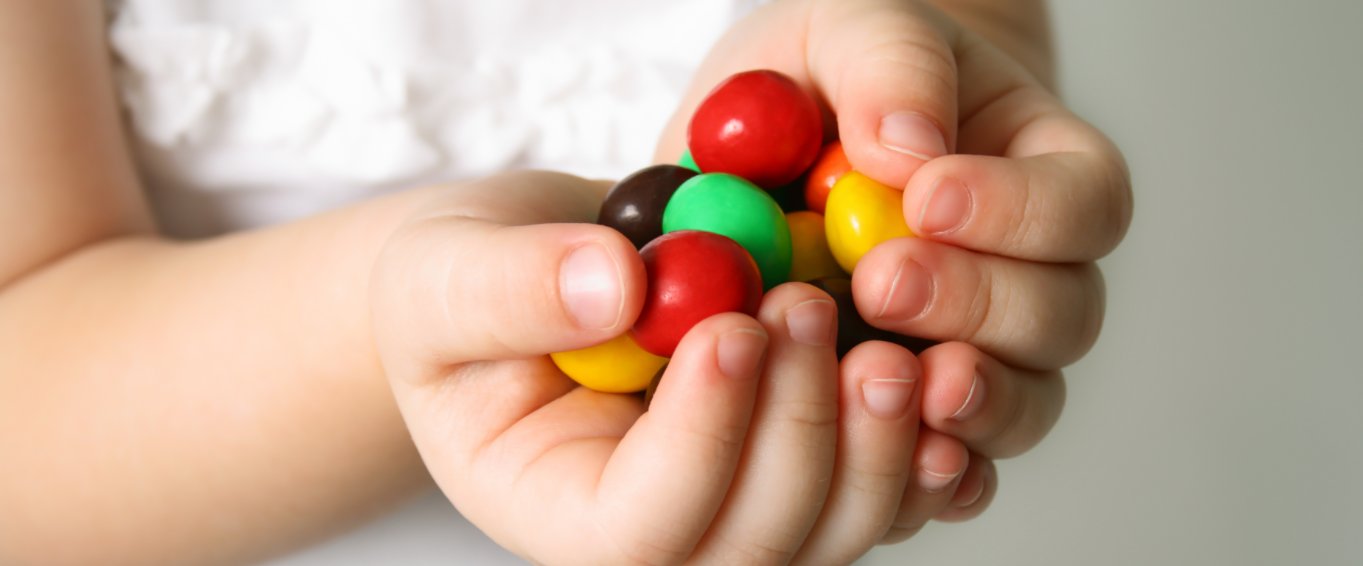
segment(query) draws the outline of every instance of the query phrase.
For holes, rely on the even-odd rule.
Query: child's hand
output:
[[[660,143],[658,159],[671,161],[683,150],[687,120],[705,93],[727,75],[752,68],[771,68],[786,73],[823,98],[853,167],[884,183],[905,188],[904,214],[917,238],[891,240],[864,256],[852,280],[858,311],[872,324],[891,331],[948,342],[922,354],[928,377],[923,418],[932,428],[959,438],[981,456],[1000,457],[1022,453],[1044,435],[1057,416],[1065,396],[1058,369],[1082,357],[1096,340],[1104,313],[1104,283],[1094,261],[1112,250],[1123,237],[1131,217],[1131,183],[1121,155],[1102,134],[1070,112],[1024,67],[982,37],[923,2],[896,0],[790,0],[766,5],[731,30],[709,56]],[[1013,435],[998,436],[1000,424],[973,410],[993,406],[994,415],[1017,415]],[[1015,408],[1001,406],[1004,397],[1027,402]]]
[[[689,558],[720,562],[780,562],[793,558],[815,564],[848,562],[888,536],[899,537],[948,507],[959,482],[971,482],[978,496],[989,472],[982,464],[946,482],[929,476],[933,492],[919,491],[915,467],[960,473],[966,466],[966,451],[953,439],[920,427],[920,365],[907,350],[885,343],[867,343],[850,352],[839,367],[834,351],[834,307],[827,295],[805,284],[785,284],[767,294],[757,320],[734,313],[709,318],[689,333],[679,347],[646,414],[639,398],[578,389],[543,354],[603,341],[628,329],[641,307],[643,265],[627,239],[610,229],[590,224],[606,187],[564,175],[522,172],[452,188],[395,234],[377,267],[372,292],[377,343],[406,421],[431,473],[457,507],[498,542],[533,560],[584,563],[673,563]]]

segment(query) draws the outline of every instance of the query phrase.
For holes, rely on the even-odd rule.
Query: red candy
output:
[[[701,171],[727,173],[742,177],[764,188],[772,189],[793,181],[807,169],[818,155],[822,141],[822,118],[816,101],[789,77],[771,70],[756,70],[733,75],[713,89],[695,110],[688,128],[688,148]]]
[[[640,250],[647,274],[647,294],[642,311],[632,331],[636,341],[643,349],[657,356],[671,357],[685,333],[704,319],[723,312],[741,312],[755,317],[762,295],[762,279],[756,264],[745,249],[728,237],[707,232],[693,231],[677,231],[658,237]]]
[[[810,210],[824,214],[826,201],[833,186],[843,175],[852,170],[851,166],[844,152],[840,141],[834,141],[824,146],[812,168],[806,182],[804,194],[806,205]]]

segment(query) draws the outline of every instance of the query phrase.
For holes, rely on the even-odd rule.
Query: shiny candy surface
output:
[[[662,234],[662,216],[669,200],[683,182],[697,175],[694,171],[676,165],[654,165],[640,170],[622,179],[609,191],[602,204],[598,217],[598,223],[614,228],[631,240],[637,248],[641,248],[649,242]]]
[[[790,229],[793,253],[789,279],[793,281],[808,281],[824,277],[845,276],[828,247],[825,234],[825,221],[821,214],[810,211],[800,211],[786,213],[787,223]]]
[[[847,273],[851,273],[861,258],[876,245],[893,238],[913,236],[903,218],[902,205],[902,191],[881,184],[860,173],[854,171],[846,174],[835,184],[828,197],[825,215],[826,236],[829,247],[839,264]]]
[[[725,312],[740,312],[755,316],[762,296],[761,278],[756,265],[747,252],[730,238],[713,233],[697,231],[678,231],[665,234],[646,245],[640,252],[647,274],[647,292],[642,310],[632,331],[634,338],[643,349],[658,356],[671,357],[682,336],[696,324],[713,315]]]
[[[837,326],[838,332],[836,349],[839,359],[859,343],[876,340],[893,343],[903,346],[916,354],[935,344],[933,341],[899,334],[873,327],[861,317],[855,307],[850,279],[844,277],[834,277],[814,280],[809,283],[825,291],[833,298],[837,308],[838,316]]]
[[[716,86],[698,106],[691,119],[688,129],[688,148],[702,171],[729,173],[745,178],[764,188],[774,188],[795,180],[812,164],[822,143],[822,118],[817,102],[789,77],[771,70],[757,70],[735,74]]]
[[[584,387],[598,391],[610,393],[629,393],[645,390],[658,372],[666,363],[667,359],[644,351],[629,334],[625,333],[607,342],[581,349],[551,354],[551,358],[562,372]]]
[[[790,235],[784,214],[777,203],[767,192],[736,176],[725,174],[700,174],[686,181],[673,195],[663,215],[663,233],[669,233],[684,230],[697,230],[729,236],[749,252],[759,268],[764,290],[786,281],[790,269],[792,253]]]
[[[835,183],[844,175],[853,169],[844,152],[840,141],[834,141],[824,146],[809,173],[804,186],[804,199],[808,209],[823,214],[828,195]]]

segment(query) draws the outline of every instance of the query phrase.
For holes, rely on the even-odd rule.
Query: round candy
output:
[[[935,344],[933,341],[899,334],[873,327],[862,318],[856,309],[852,292],[851,281],[845,277],[834,277],[814,280],[809,283],[827,292],[834,300],[838,313],[836,349],[839,359],[855,346],[863,342],[874,340],[884,341],[900,345],[916,354]]]
[[[677,165],[695,172],[699,173],[700,171],[699,167],[697,166],[691,153],[689,150],[684,150],[678,161]]]
[[[737,73],[716,86],[698,106],[691,119],[688,129],[688,146],[701,171],[729,173],[745,178],[764,188],[774,188],[793,181],[805,171],[817,156],[822,140],[822,118],[817,102],[789,77],[769,69]]]
[[[698,231],[679,231],[665,234],[646,245],[640,252],[647,274],[647,292],[642,310],[632,330],[634,338],[643,349],[658,356],[671,357],[682,336],[696,324],[713,315],[725,312],[741,312],[752,316],[756,314],[762,296],[761,277],[753,260],[743,248],[731,239],[722,235]]]
[[[663,214],[662,228],[664,233],[686,230],[699,230],[728,236],[748,251],[759,267],[764,290],[786,281],[789,273],[792,253],[789,229],[783,211],[767,192],[736,176],[712,173],[698,175],[688,180],[674,193]]]
[[[808,175],[804,188],[804,199],[808,209],[823,214],[825,210],[825,204],[829,193],[836,182],[844,175],[853,169],[844,152],[840,141],[834,141],[824,146]]]
[[[551,354],[551,358],[562,372],[584,387],[598,391],[612,393],[628,393],[641,391],[648,387],[654,376],[667,362],[665,358],[654,355],[642,349],[629,334],[625,333],[607,342],[581,349]]]
[[[672,195],[683,182],[697,175],[695,171],[673,165],[654,165],[640,170],[626,177],[613,186],[603,201],[598,217],[598,223],[614,228],[631,240],[637,248],[641,248],[649,242],[662,234],[662,215]]]
[[[845,276],[828,247],[825,235],[825,221],[821,214],[810,211],[798,211],[785,214],[790,229],[793,253],[789,279],[793,281],[808,281],[824,277]]]
[[[828,197],[825,215],[826,238],[830,249],[844,271],[851,273],[861,257],[876,245],[892,238],[912,236],[902,214],[902,192],[877,182],[860,173],[853,171],[846,174],[835,184]]]

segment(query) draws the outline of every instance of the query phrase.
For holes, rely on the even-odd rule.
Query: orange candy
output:
[[[809,173],[805,186],[805,196],[806,206],[811,210],[824,215],[826,201],[833,186],[843,175],[852,170],[851,166],[844,152],[840,141],[833,141],[824,146]]]
[[[827,242],[824,216],[811,210],[786,213],[787,223],[790,229],[793,252],[789,280],[805,282],[828,277],[847,277],[832,254]]]

